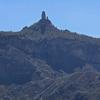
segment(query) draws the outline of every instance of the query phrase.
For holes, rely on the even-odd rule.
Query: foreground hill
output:
[[[1,93],[0,98],[4,100],[39,100],[42,98],[48,100],[98,100],[100,94],[99,83],[100,83],[99,76],[99,72],[95,71],[81,71],[79,70],[86,68],[84,67],[89,67],[99,71],[100,69],[99,64],[100,66],[100,39],[95,38],[75,33],[68,30],[60,30],[54,26],[50,20],[46,17],[45,12],[43,12],[41,18],[38,22],[34,24],[29,27],[24,27],[21,31],[17,32],[0,32],[0,86],[1,84],[0,89]],[[92,98],[92,94],[94,95],[94,99]],[[78,70],[78,72],[77,73],[74,71]],[[92,92],[90,94],[90,91],[94,91]],[[92,76],[92,81],[91,79]]]
[[[52,78],[53,79],[49,78],[50,79],[46,78],[41,80],[35,81],[31,81],[26,84],[22,85],[11,85],[7,86],[3,85],[0,86],[0,99],[3,100],[100,100],[100,73],[99,73],[95,71],[90,70],[86,71],[75,72],[72,74],[64,74],[58,77]]]

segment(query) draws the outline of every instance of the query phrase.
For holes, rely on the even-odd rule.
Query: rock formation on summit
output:
[[[41,17],[42,20],[46,20],[47,19],[46,16],[45,11],[43,11]]]

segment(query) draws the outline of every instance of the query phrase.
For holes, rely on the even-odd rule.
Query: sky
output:
[[[40,19],[41,15],[41,13],[43,10],[47,12],[46,13],[47,15],[54,25],[60,29],[67,29],[73,32],[79,32],[77,33],[85,34],[90,36],[99,37],[100,39],[100,0],[0,0],[0,31],[19,31],[25,26],[29,26],[36,22]]]

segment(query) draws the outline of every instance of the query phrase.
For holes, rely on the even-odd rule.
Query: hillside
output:
[[[84,35],[69,31],[70,30],[60,30],[53,25],[46,15],[45,12],[42,12],[41,19],[37,22],[29,27],[25,26],[21,31],[17,32],[0,32],[0,92],[0,100],[41,100],[43,97],[43,100],[95,100],[99,100],[100,92],[99,86],[100,82],[100,77],[99,73],[100,69],[99,64],[100,66],[100,39],[99,39]],[[81,71],[86,68],[87,68],[85,71]],[[92,92],[90,94],[90,91],[94,91]],[[88,69],[89,66],[89,71]]]

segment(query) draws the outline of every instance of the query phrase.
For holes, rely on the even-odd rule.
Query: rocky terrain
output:
[[[60,30],[54,26],[50,20],[49,20],[44,11],[43,10],[41,17],[41,18],[38,22],[34,24],[29,27],[24,27],[21,31],[17,32],[0,32],[0,100],[100,100],[100,66],[99,68],[100,62],[100,39],[91,37],[66,30]]]

